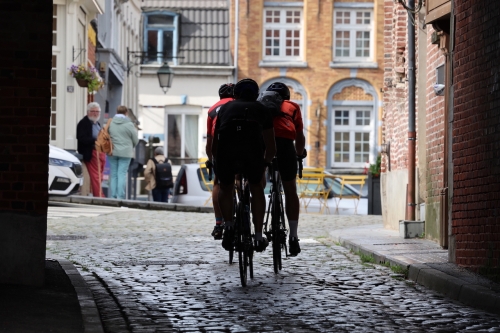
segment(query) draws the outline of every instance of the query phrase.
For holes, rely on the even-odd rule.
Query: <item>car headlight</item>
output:
[[[69,161],[53,158],[49,158],[49,165],[59,166],[66,167],[72,167],[73,163]]]

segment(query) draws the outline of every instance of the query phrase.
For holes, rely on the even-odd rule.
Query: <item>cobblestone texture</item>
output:
[[[452,332],[467,331],[500,332],[500,317],[464,306],[409,282],[386,267],[362,263],[358,256],[335,244],[328,236],[331,230],[351,226],[381,223],[381,216],[368,216],[302,215],[299,227],[302,251],[298,257],[285,259],[280,274],[274,275],[272,264],[272,252],[270,246],[263,254],[256,254],[254,261],[254,278],[245,289],[239,285],[238,263],[229,266],[227,252],[210,236],[213,222],[213,214],[134,210],[92,217],[82,217],[48,220],[48,234],[86,236],[76,240],[47,240],[48,251],[71,260],[85,278],[95,297],[106,332],[368,332],[381,331]],[[123,264],[132,261],[150,261],[151,265]],[[206,262],[201,264],[185,263],[197,261]]]

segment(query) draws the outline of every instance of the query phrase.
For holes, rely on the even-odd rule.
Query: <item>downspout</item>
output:
[[[408,43],[408,180],[407,195],[406,220],[415,221],[415,165],[416,143],[415,118],[415,89],[416,85],[415,64],[415,21],[413,16],[416,15],[410,11],[408,11],[407,35]],[[413,12],[415,8],[415,0],[408,0],[408,6]]]
[[[448,111],[447,123],[445,124],[446,132],[447,163],[446,168],[447,175],[446,212],[446,225],[447,229],[445,245],[448,250],[448,261],[454,263],[456,262],[455,244],[455,238],[452,231],[452,222],[451,218],[452,214],[453,182],[453,157],[452,142],[454,113],[454,90],[453,63],[455,40],[455,22],[454,1],[451,1],[450,24],[450,36],[448,58],[449,62],[448,71],[448,79],[446,84],[450,84],[447,90],[448,106]]]
[[[234,56],[234,82],[235,84],[238,80],[238,53],[239,33],[239,0],[235,0],[235,35]]]

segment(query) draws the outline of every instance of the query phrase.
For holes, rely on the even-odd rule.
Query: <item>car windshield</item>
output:
[[[338,178],[334,179],[330,178],[325,178],[325,180],[329,187],[333,193],[334,196],[339,196],[340,194],[341,188],[341,184]],[[344,196],[357,195],[359,194],[353,191],[353,190],[346,186],[344,186],[342,193]]]
[[[199,183],[200,181],[200,187],[201,187],[203,191],[211,191],[213,187],[213,186],[209,181],[208,169],[206,168],[198,168],[197,172]],[[211,180],[213,183],[213,177],[214,175],[212,171],[212,180]],[[202,175],[203,172],[203,177]]]

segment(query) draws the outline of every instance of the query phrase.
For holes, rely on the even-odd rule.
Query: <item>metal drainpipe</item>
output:
[[[239,0],[235,0],[235,35],[234,56],[234,64],[235,68],[234,77],[234,82],[235,84],[238,80],[238,53],[239,33]]]
[[[410,16],[411,15],[415,16],[414,14],[408,11],[408,24],[407,22],[408,40],[408,182],[406,216],[408,221],[415,221],[415,164],[416,142],[415,119],[415,88],[416,84],[415,67],[415,26]],[[408,8],[415,9],[415,0],[408,0]]]

